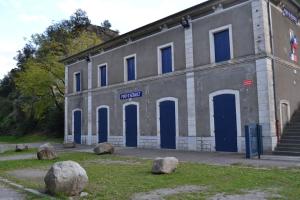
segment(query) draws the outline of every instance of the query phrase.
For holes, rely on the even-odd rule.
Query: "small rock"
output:
[[[88,182],[88,177],[85,170],[77,163],[73,161],[64,161],[62,162],[58,162],[53,165],[45,176],[44,181],[46,185],[46,189],[49,193],[54,194],[64,194],[68,196],[79,196],[87,184]]]
[[[74,143],[65,143],[63,144],[63,148],[76,148],[76,143],[72,142]]]
[[[175,171],[179,162],[177,158],[173,157],[166,157],[164,158],[156,158],[153,162],[152,169],[152,173],[155,174],[169,174]]]
[[[15,151],[18,152],[25,151],[23,150],[28,150],[28,145],[21,144],[17,144],[16,147]]]
[[[50,143],[46,143],[46,144],[40,146],[37,153],[37,158],[40,160],[53,160],[53,159],[57,158],[57,156],[56,152],[54,148]]]
[[[80,195],[80,197],[87,197],[89,194],[86,192],[81,192]]]
[[[108,143],[101,143],[99,144],[95,147],[93,151],[94,151],[94,153],[98,155],[103,154],[113,154],[114,152],[114,148],[112,144]]]

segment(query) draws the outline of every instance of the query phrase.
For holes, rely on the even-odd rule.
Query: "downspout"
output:
[[[268,0],[267,5],[268,3],[268,19],[269,27],[270,41],[271,53],[272,59],[271,57],[273,76],[273,88],[275,113],[275,123],[276,129],[277,143],[279,143],[280,137],[280,126],[278,118],[277,102],[276,95],[276,90],[275,73],[275,62],[273,57],[275,56],[274,53],[274,45],[273,30],[271,12],[271,5],[270,0]]]

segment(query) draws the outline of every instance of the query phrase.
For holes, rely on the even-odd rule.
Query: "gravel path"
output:
[[[7,187],[0,183],[0,200],[21,200],[25,199],[25,195],[21,193]]]
[[[145,193],[139,193],[135,194],[132,200],[162,200],[167,196],[179,194],[183,193],[187,193],[204,191],[207,188],[199,186],[195,186],[191,185],[192,186],[186,185],[188,186],[181,186],[174,188],[168,188],[155,190]]]
[[[37,154],[32,154],[32,153],[30,154],[24,154],[9,156],[5,156],[1,157],[3,156],[0,157],[0,161],[15,160],[21,160],[30,159],[37,158],[36,155]]]

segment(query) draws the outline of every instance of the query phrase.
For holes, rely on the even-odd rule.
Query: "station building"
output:
[[[300,101],[300,71],[297,39],[300,35],[299,18],[300,5],[294,0],[210,0],[132,31],[62,60],[65,64],[65,142],[73,142],[91,145],[106,141],[119,146],[146,148],[159,148],[204,151],[245,152],[245,125],[256,123],[262,125],[264,151],[273,151],[284,126],[290,119],[291,115],[298,109]]]

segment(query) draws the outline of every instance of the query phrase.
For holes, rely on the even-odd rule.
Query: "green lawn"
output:
[[[191,163],[180,163],[178,170],[174,173],[170,175],[152,175],[150,171],[152,162],[148,160],[120,157],[107,155],[103,156],[99,156],[89,153],[66,153],[60,155],[59,159],[55,161],[42,161],[34,160],[12,161],[4,161],[0,162],[0,175],[27,186],[38,189],[44,188],[43,182],[37,182],[17,179],[7,175],[6,172],[10,170],[23,168],[46,169],[50,167],[53,162],[65,160],[73,160],[79,162],[87,171],[89,178],[89,184],[86,190],[90,195],[88,199],[130,199],[134,193],[145,192],[161,188],[167,188],[185,185],[197,185],[206,186],[207,190],[203,193],[183,194],[169,197],[168,199],[204,199],[215,194],[220,193],[234,194],[239,193],[243,190],[253,190],[257,189],[262,190],[275,190],[286,199],[297,199],[300,195],[300,169],[294,169],[287,170],[277,169],[264,169],[246,168],[238,166],[215,166]],[[110,161],[125,161],[128,163],[115,163]]]
[[[46,135],[36,134],[27,134],[29,135],[19,136],[14,136],[0,135],[0,143],[8,143],[13,144],[26,143],[43,142],[49,142],[62,143],[63,141],[63,139],[61,138],[50,137]]]

